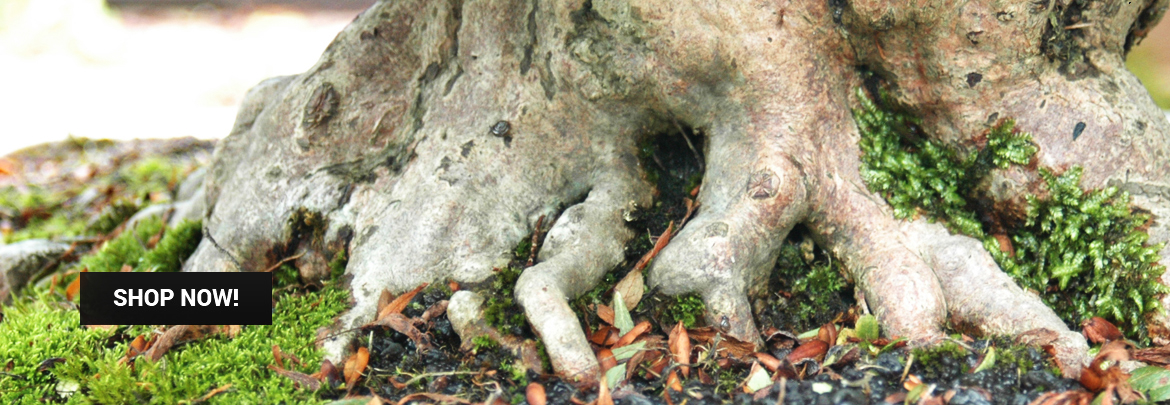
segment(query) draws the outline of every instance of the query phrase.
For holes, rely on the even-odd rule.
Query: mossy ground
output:
[[[908,218],[922,213],[932,219],[944,221],[950,230],[980,239],[999,265],[1024,287],[1034,290],[1071,326],[1096,315],[1116,323],[1131,339],[1147,341],[1142,315],[1159,308],[1156,296],[1170,291],[1157,281],[1165,269],[1157,264],[1160,245],[1147,245],[1144,227],[1149,217],[1133,212],[1128,195],[1113,188],[1084,191],[1079,184],[1081,169],[1075,166],[1058,175],[1045,168],[1035,168],[1047,185],[1044,196],[1027,196],[1028,208],[1023,221],[1011,221],[981,204],[977,186],[993,169],[1030,164],[1037,150],[1028,134],[1014,130],[1012,120],[1003,120],[986,133],[986,145],[965,157],[921,133],[917,120],[881,95],[880,85],[871,89],[879,94],[874,100],[860,88],[857,95],[862,106],[853,113],[861,129],[862,175],[870,189],[884,195],[899,217]]]
[[[0,324],[0,358],[12,366],[0,378],[0,401],[7,403],[34,403],[45,400],[73,403],[175,403],[197,399],[212,389],[232,383],[232,389],[213,398],[213,402],[236,403],[322,402],[316,394],[299,390],[290,380],[266,369],[266,365],[273,364],[272,345],[278,345],[284,352],[296,355],[304,363],[294,368],[310,374],[320,364],[321,354],[314,344],[317,328],[325,326],[348,305],[348,293],[331,285],[315,291],[291,290],[278,296],[273,311],[273,325],[245,326],[236,338],[213,336],[190,342],[172,349],[161,361],[153,362],[140,357],[132,365],[120,364],[119,360],[127,354],[129,341],[141,334],[149,336],[156,330],[145,326],[119,327],[113,330],[80,327],[76,306],[61,295],[65,287],[76,275],[61,277],[57,283],[31,288],[11,305],[3,308],[4,319]],[[138,242],[158,233],[161,223],[156,220],[142,222],[138,227],[113,239],[95,253],[82,257],[78,265],[94,271],[117,271],[126,263],[137,271],[172,271],[198,241],[189,229],[199,229],[197,224],[187,223],[169,230],[154,249],[144,249]],[[65,360],[42,372],[36,371],[38,365],[53,357]]]
[[[175,346],[158,363],[139,357],[131,364],[120,363],[133,339],[141,334],[148,338],[162,330],[162,326],[118,326],[112,329],[80,327],[76,304],[66,299],[63,292],[81,269],[98,272],[120,271],[127,264],[135,272],[177,271],[202,237],[199,222],[186,222],[165,231],[160,219],[147,219],[133,228],[112,235],[137,208],[171,199],[181,178],[204,159],[209,145],[176,143],[134,148],[102,141],[72,140],[65,145],[44,145],[4,159],[29,167],[97,167],[83,182],[69,176],[38,186],[16,181],[0,188],[0,220],[5,221],[7,241],[43,236],[58,239],[81,235],[104,242],[74,262],[61,263],[55,275],[25,289],[10,305],[3,306],[0,330],[0,403],[179,403],[196,401],[213,389],[231,384],[230,389],[209,399],[213,403],[318,403],[341,395],[335,392],[310,392],[297,388],[290,379],[270,371],[266,366],[274,363],[272,348],[275,344],[302,361],[285,367],[311,374],[320,365],[322,353],[316,348],[317,329],[330,323],[348,304],[348,293],[331,282],[318,289],[290,288],[274,294],[273,325],[245,326],[234,339],[216,334]],[[47,174],[34,172],[24,175],[29,182]],[[344,268],[342,253],[330,265]],[[171,153],[138,156],[141,150]]]
[[[41,238],[65,240],[102,235],[110,231],[140,208],[152,204],[172,201],[179,181],[191,172],[209,161],[213,143],[188,139],[115,143],[109,141],[72,138],[66,141],[38,146],[16,152],[0,159],[0,166],[19,172],[19,175],[0,176],[0,232],[5,243]]]

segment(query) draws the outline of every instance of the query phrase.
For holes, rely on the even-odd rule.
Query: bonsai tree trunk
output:
[[[917,131],[964,154],[977,152],[991,127],[1007,117],[1032,136],[1039,151],[1032,164],[993,171],[984,192],[1003,213],[1023,210],[1024,196],[1044,187],[1036,167],[1060,170],[1083,165],[1083,188],[1117,186],[1132,193],[1135,206],[1161,216],[1169,208],[1168,122],[1123,63],[1124,54],[1160,18],[1167,0],[918,1],[852,0],[707,3],[639,1],[380,1],[347,26],[306,74],[270,79],[250,90],[230,135],[219,143],[206,184],[205,239],[186,266],[186,271],[260,271],[290,256],[305,279],[321,278],[336,252],[347,251],[354,305],[337,328],[341,331],[372,320],[381,291],[400,292],[445,278],[471,284],[490,277],[543,216],[555,219],[535,266],[523,271],[515,294],[560,375],[585,383],[597,379],[596,359],[567,301],[587,291],[623,259],[624,244],[635,234],[625,223],[652,204],[652,188],[637,157],[639,143],[680,123],[705,133],[706,161],[697,214],[651,264],[648,282],[666,294],[698,293],[706,302],[708,321],[740,340],[760,343],[748,298],[775,263],[780,244],[794,225],[805,224],[819,243],[845,264],[886,333],[926,344],[942,337],[947,324],[978,333],[1019,336],[1033,344],[1053,344],[1068,373],[1076,374],[1087,344],[1034,295],[1019,288],[975,238],[951,234],[943,225],[896,218],[881,194],[870,190],[861,176],[860,132],[851,110],[862,103],[854,89],[881,80],[891,101],[922,118]],[[452,300],[452,316],[476,312],[474,297],[462,292]],[[1167,222],[1156,218],[1149,229],[1153,242],[1168,240]],[[337,354],[347,342],[339,338],[328,344]]]

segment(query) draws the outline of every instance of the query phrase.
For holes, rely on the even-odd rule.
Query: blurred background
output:
[[[311,67],[338,32],[376,0],[0,0],[0,155],[35,144],[75,137],[120,139],[194,137],[207,140],[227,136],[241,98],[250,87],[268,77],[301,73]]]
[[[310,67],[335,35],[373,0],[0,0],[0,123],[0,155],[35,144],[74,137],[123,139],[192,136],[203,140],[226,136],[244,91],[266,77],[299,73]],[[1170,108],[1170,23],[1162,23],[1130,54],[1128,63],[1163,109]]]

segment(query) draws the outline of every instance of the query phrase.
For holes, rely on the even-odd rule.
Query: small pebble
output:
[[[511,127],[508,121],[501,120],[491,126],[490,130],[493,135],[501,137],[507,136],[509,132]]]

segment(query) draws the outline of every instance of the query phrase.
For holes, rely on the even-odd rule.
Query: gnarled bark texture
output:
[[[860,178],[859,134],[851,113],[853,89],[863,84],[859,68],[865,65],[891,84],[894,98],[924,116],[924,131],[958,148],[976,148],[976,139],[1001,117],[1012,117],[1036,138],[1040,165],[1057,168],[1084,164],[1087,188],[1115,184],[1134,192],[1138,205],[1159,215],[1168,207],[1167,121],[1122,63],[1125,51],[1160,17],[1168,0],[1127,1],[867,0],[706,2],[482,0],[416,1],[380,1],[345,29],[308,73],[264,81],[250,92],[230,136],[221,142],[205,185],[207,236],[185,269],[189,271],[257,271],[301,252],[295,264],[306,278],[322,277],[333,254],[347,248],[355,305],[343,318],[342,330],[371,320],[381,290],[401,291],[444,278],[473,283],[489,277],[543,214],[555,219],[536,265],[524,271],[515,294],[560,374],[586,383],[597,378],[597,361],[566,301],[585,292],[623,258],[623,245],[634,235],[625,222],[651,203],[651,188],[636,157],[638,143],[678,121],[706,133],[706,164],[698,214],[661,253],[649,269],[649,282],[666,294],[699,293],[708,304],[708,320],[741,340],[760,342],[748,299],[775,263],[779,245],[794,225],[804,224],[850,271],[887,334],[928,342],[941,337],[948,322],[983,333],[1026,336],[1035,344],[1054,344],[1067,365],[1079,364],[1086,345],[1049,308],[1014,284],[974,239],[952,235],[939,225],[896,220],[882,198],[868,190]],[[1034,172],[1017,168],[996,173],[988,192],[1008,207],[1039,183]],[[453,299],[452,319],[474,320],[474,299]],[[1152,234],[1166,241],[1165,222],[1159,220]],[[335,352],[345,345],[341,337],[330,344]]]

